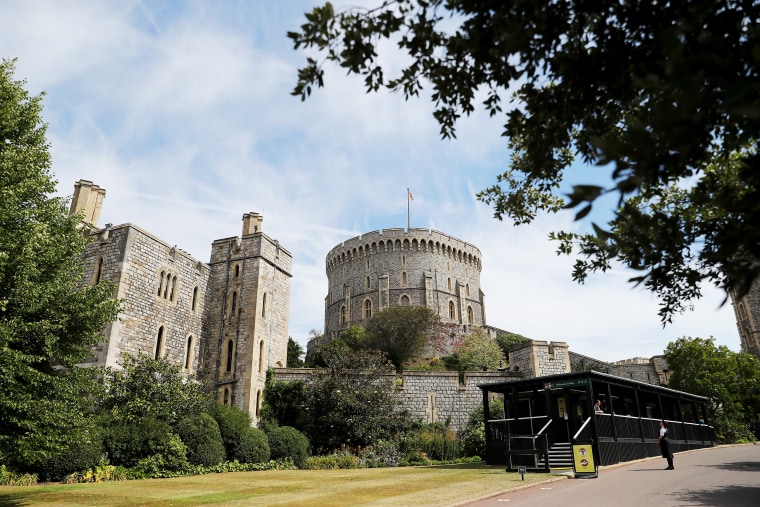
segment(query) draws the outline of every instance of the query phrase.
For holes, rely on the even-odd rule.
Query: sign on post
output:
[[[592,447],[591,443],[573,444],[573,466],[575,478],[598,478],[598,471],[594,460]]]

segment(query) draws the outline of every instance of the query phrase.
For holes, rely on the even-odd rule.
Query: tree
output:
[[[760,418],[760,360],[749,354],[732,352],[725,346],[716,346],[712,337],[707,339],[683,337],[668,344],[664,356],[671,372],[669,383],[669,387],[707,397],[709,401],[707,407],[708,422],[713,423],[720,440],[734,441],[743,438],[750,438],[749,425]]]
[[[503,333],[496,336],[496,341],[502,350],[506,359],[508,357],[509,350],[520,345],[522,345],[531,341],[530,339],[522,335],[515,333]]]
[[[288,339],[287,352],[287,366],[293,368],[299,368],[304,366],[304,362],[302,358],[304,354],[303,347],[299,343],[295,341],[289,335]]]
[[[471,333],[455,351],[458,358],[461,370],[468,371],[481,371],[496,370],[504,365],[504,354],[496,340],[490,337],[481,328],[474,328]]]
[[[118,307],[110,287],[104,283],[92,286],[81,285],[85,268],[82,255],[88,241],[80,229],[81,217],[69,216],[65,200],[51,197],[56,183],[49,172],[50,160],[46,138],[46,127],[41,118],[42,96],[31,96],[23,89],[24,81],[14,81],[14,61],[2,60],[0,64],[0,452],[8,464],[31,466],[64,451],[70,435],[85,425],[91,403],[85,394],[92,390],[92,373],[76,366],[91,354],[91,347],[99,341],[99,330],[116,318]]]
[[[399,371],[404,361],[419,354],[423,349],[427,340],[427,335],[432,329],[438,318],[432,309],[422,306],[393,306],[382,310],[373,316],[366,322],[365,327],[367,334],[367,347],[383,351]]]
[[[306,386],[307,400],[305,410],[308,420],[306,432],[317,453],[325,452],[347,445],[352,447],[368,445],[382,439],[387,439],[404,427],[408,421],[408,414],[400,408],[400,401],[395,395],[396,382],[393,365],[386,360],[381,352],[374,350],[355,351],[344,345],[323,348],[322,355],[327,367],[318,369]]]
[[[756,50],[760,41],[760,3],[723,0],[694,0],[687,2],[556,2],[549,0],[516,0],[496,2],[469,0],[386,0],[374,9],[351,7],[336,11],[329,2],[307,14],[301,30],[287,33],[296,48],[317,48],[324,60],[308,57],[292,93],[304,99],[324,83],[324,61],[336,63],[349,73],[363,76],[367,93],[384,89],[403,92],[405,99],[422,95],[425,84],[444,138],[455,137],[456,120],[480,106],[492,116],[501,115],[511,158],[509,167],[492,186],[479,193],[478,198],[493,207],[496,219],[510,218],[515,224],[531,223],[538,212],[577,208],[576,221],[586,217],[599,197],[609,194],[618,198],[613,220],[606,225],[589,224],[588,233],[556,232],[560,252],[579,255],[572,276],[581,283],[589,273],[608,270],[615,260],[639,273],[630,279],[658,295],[662,323],[668,322],[701,295],[701,283],[713,283],[743,296],[760,270],[760,175],[757,145],[760,128],[760,72]],[[575,160],[609,170],[609,183],[574,185],[567,202],[560,195],[562,180],[576,171]],[[389,78],[379,60],[378,46],[389,39],[407,56],[405,65]],[[670,209],[662,193],[674,184],[686,190],[678,206]],[[723,173],[733,160],[735,184],[721,186]],[[509,107],[501,105],[505,94],[512,96]],[[701,213],[704,206],[716,212],[706,216]],[[707,170],[712,163],[722,170]]]

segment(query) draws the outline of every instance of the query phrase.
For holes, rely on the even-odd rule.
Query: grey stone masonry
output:
[[[749,292],[744,296],[740,298],[733,292],[730,293],[733,304],[737,325],[740,337],[741,351],[752,354],[760,359],[760,277],[753,281]]]
[[[524,378],[520,373],[508,372],[464,372],[461,378],[458,372],[405,371],[396,377],[397,391],[402,407],[408,410],[414,418],[424,423],[440,422],[449,424],[455,431],[460,432],[466,427],[470,413],[482,405],[483,399],[482,391],[476,386],[480,384],[500,382]],[[278,369],[274,370],[274,380],[283,382],[306,381],[319,370],[307,369]]]
[[[399,305],[426,306],[434,310],[443,323],[454,323],[464,326],[485,326],[484,296],[480,288],[481,254],[477,247],[446,234],[433,230],[412,228],[408,230],[400,229],[388,229],[372,232],[347,240],[333,248],[326,256],[326,271],[328,279],[328,292],[325,302],[325,338],[330,339],[336,338],[340,332],[371,317],[373,313],[388,307]]]
[[[556,374],[567,373],[571,371],[568,345],[564,342],[551,342],[532,340],[522,346],[512,349],[509,353],[509,360],[510,370],[522,372],[527,377],[537,377]]]

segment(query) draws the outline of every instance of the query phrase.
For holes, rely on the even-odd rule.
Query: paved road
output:
[[[471,503],[467,507],[504,507],[511,505],[548,507],[553,506],[647,506],[666,507],[671,506],[760,507],[760,445],[741,445],[698,450],[675,454],[675,471],[662,470],[667,466],[665,459],[656,458],[602,468],[597,479],[568,479],[528,488]]]

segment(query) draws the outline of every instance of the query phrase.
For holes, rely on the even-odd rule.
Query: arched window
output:
[[[402,295],[399,302],[401,306],[409,306],[410,304],[410,298],[406,295]]]
[[[473,310],[471,306],[468,306],[467,310],[468,320],[468,324],[472,325],[474,320]]]
[[[166,281],[164,285],[164,289],[162,295],[163,299],[167,299],[168,295],[171,278],[171,274],[167,272],[166,277]]]
[[[100,257],[98,263],[94,280],[94,284],[98,284],[101,278],[102,273],[103,263],[104,262],[102,257]]]
[[[346,309],[345,305],[342,305],[340,309],[340,321],[341,325],[345,325],[346,323]]]
[[[265,360],[264,362],[265,345],[263,340],[260,341],[259,354],[259,373],[263,373],[264,372],[264,368]]]
[[[237,293],[233,292],[231,304],[231,317],[234,317],[237,309]]]
[[[185,361],[184,370],[190,370],[192,366],[193,339],[192,335],[189,335],[187,341],[186,348]]]
[[[365,285],[365,287],[368,291],[371,287],[371,280],[369,276],[366,276]]]
[[[170,291],[169,296],[169,300],[173,302],[177,283],[177,278],[175,275],[172,279]]]
[[[366,261],[366,269],[369,270],[370,268],[370,261],[368,258]]]
[[[226,372],[231,372],[232,370],[233,354],[234,344],[232,339],[229,339],[227,343],[226,366]]]
[[[262,402],[261,390],[258,390],[256,394],[256,406],[255,411],[256,417],[259,417],[261,408]]]
[[[455,309],[455,305],[453,301],[449,301],[449,317],[451,320],[455,320],[456,314]]]
[[[229,389],[227,388],[224,389],[223,403],[224,405],[228,405],[229,401]]]
[[[163,357],[164,341],[164,327],[160,325],[157,335],[154,358],[157,360]]]
[[[401,285],[405,287],[406,287],[408,283],[408,279],[407,274],[405,271],[401,273]]]
[[[465,288],[466,296],[469,297],[470,297],[470,288],[469,284],[466,284]]]
[[[163,270],[160,275],[160,281],[158,290],[157,295],[158,296],[160,297],[162,294],[165,276],[165,272]]]
[[[262,309],[261,316],[262,318],[266,318],[267,297],[267,296],[266,292],[265,294],[264,292],[262,299]]]
[[[364,301],[363,314],[364,312],[364,319],[367,319],[371,318],[372,314],[372,304],[370,299],[368,299]]]
[[[235,265],[235,275],[234,273],[235,278],[238,278],[240,273],[240,267],[239,265]]]
[[[448,278],[447,281],[447,286],[449,291],[453,290],[452,289],[452,285],[451,278]]]
[[[198,287],[196,286],[193,291],[191,306],[191,310],[194,311],[196,310],[198,291]]]
[[[402,265],[406,265],[406,259],[405,255],[402,255]]]

